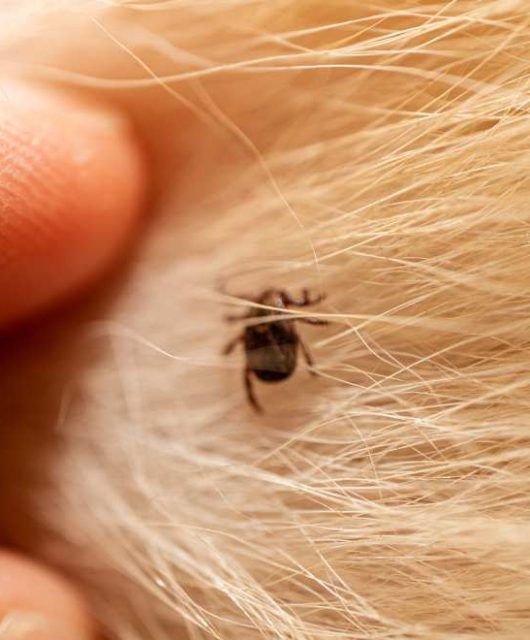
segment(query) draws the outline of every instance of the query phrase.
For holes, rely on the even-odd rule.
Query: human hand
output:
[[[0,330],[31,319],[69,296],[81,291],[102,274],[130,238],[142,207],[146,186],[146,169],[140,148],[125,117],[109,108],[48,89],[31,87],[7,81],[0,87]],[[10,552],[0,552],[0,640],[85,640],[93,637],[90,622],[80,597],[61,579],[41,567]]]

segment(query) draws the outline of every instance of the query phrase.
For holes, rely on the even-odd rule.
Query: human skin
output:
[[[147,180],[143,153],[125,117],[109,107],[69,96],[52,89],[32,87],[11,81],[0,85],[0,204],[0,330],[10,329],[40,316],[66,298],[75,296],[100,275],[118,256],[131,236],[142,208]],[[81,598],[66,581],[39,565],[10,552],[0,550],[0,639],[6,640],[85,640],[93,637],[92,626]]]
[[[124,117],[112,110],[49,90],[29,88],[19,84],[5,83],[0,90],[0,160],[2,168],[0,187],[0,255],[3,263],[0,272],[0,296],[3,302],[0,314],[0,327],[14,324],[41,312],[94,279],[114,258],[128,237],[140,210],[145,188],[144,160]]]

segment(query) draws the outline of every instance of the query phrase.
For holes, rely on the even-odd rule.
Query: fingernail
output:
[[[68,628],[62,624],[43,615],[38,613],[26,612],[17,612],[8,613],[0,622],[0,640],[84,640],[74,630]]]

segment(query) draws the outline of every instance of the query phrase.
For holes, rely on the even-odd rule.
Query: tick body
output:
[[[299,349],[301,350],[308,365],[313,364],[310,354],[299,335],[295,323],[299,321],[319,325],[326,325],[326,321],[313,318],[297,318],[284,312],[291,306],[303,307],[321,302],[323,295],[311,299],[308,290],[303,290],[301,299],[295,299],[287,291],[276,289],[267,289],[251,301],[270,308],[252,307],[243,316],[229,316],[226,320],[233,321],[264,318],[264,322],[256,322],[248,325],[236,338],[229,342],[224,351],[225,355],[230,353],[239,342],[244,344],[246,363],[244,374],[244,382],[248,400],[252,407],[258,412],[263,411],[253,390],[253,377],[267,383],[275,383],[289,378],[296,369]],[[268,316],[285,316],[274,320],[265,320]]]

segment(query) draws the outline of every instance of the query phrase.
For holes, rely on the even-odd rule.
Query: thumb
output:
[[[142,154],[126,119],[116,112],[58,92],[11,83],[0,84],[0,329],[46,308],[90,282],[111,262],[130,234],[141,208],[146,184],[146,172]]]

